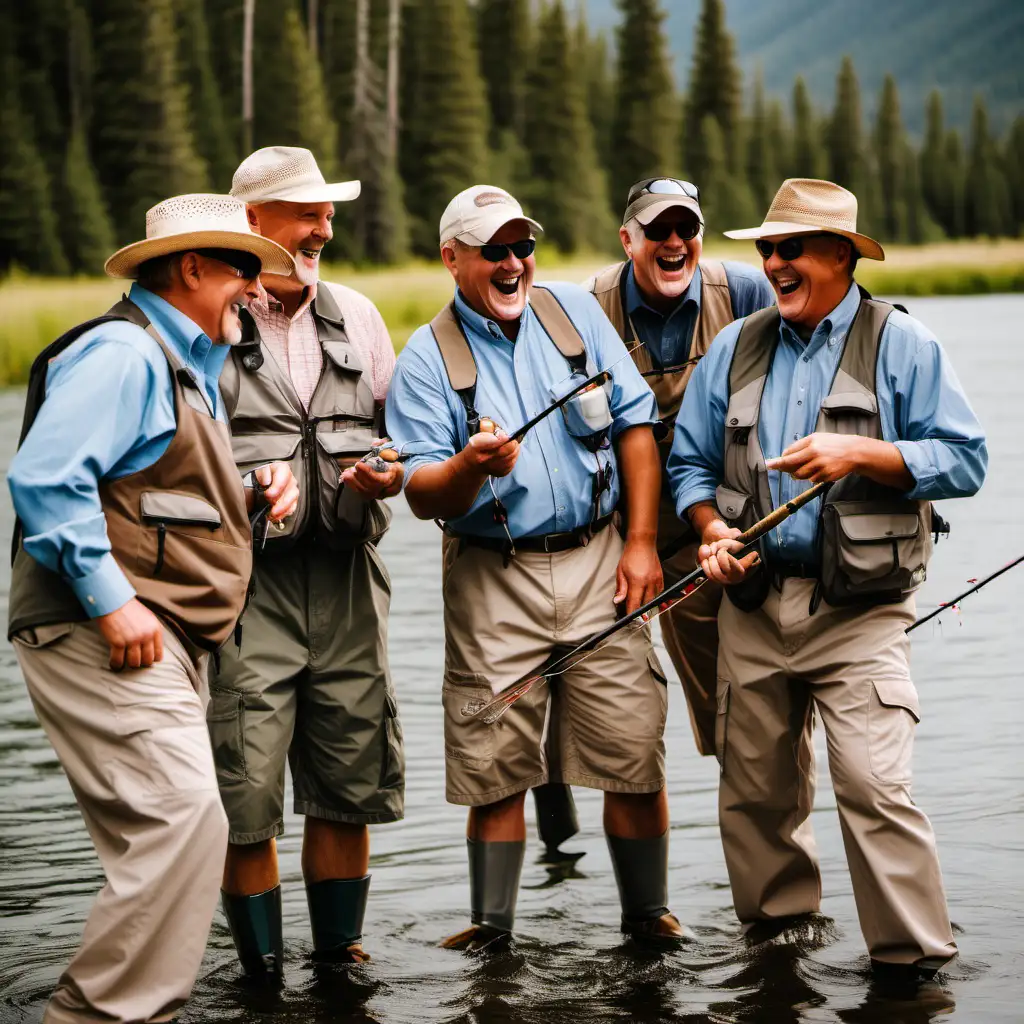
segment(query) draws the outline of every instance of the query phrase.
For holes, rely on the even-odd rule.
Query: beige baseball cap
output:
[[[680,207],[693,211],[703,227],[704,221],[699,202],[699,191],[696,186],[686,180],[664,177],[643,179],[635,183],[630,189],[623,218],[623,226],[635,217],[641,225],[646,226],[662,213],[673,208]]]
[[[535,231],[542,232],[543,228],[538,222],[526,216],[517,200],[507,191],[492,185],[475,185],[461,192],[453,198],[446,208],[440,220],[440,239],[441,245],[454,237],[470,245],[485,245],[506,224],[514,220],[523,220]]]

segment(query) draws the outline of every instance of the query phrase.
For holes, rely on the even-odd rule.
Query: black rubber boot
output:
[[[674,945],[694,938],[693,934],[684,929],[682,934],[677,933],[678,920],[669,912],[667,879],[668,859],[668,830],[660,836],[648,839],[630,839],[606,835],[620,897],[622,912],[622,931],[638,940],[658,945]]]
[[[561,844],[580,832],[574,799],[570,787],[560,783],[548,783],[532,789],[535,805],[538,835],[545,847],[545,859],[554,862],[579,859],[583,853],[567,853],[559,849]]]
[[[520,877],[525,853],[525,841],[503,842],[489,842],[467,839],[470,875],[471,915],[472,927],[445,940],[441,945],[446,948],[474,951],[507,943],[513,928]]]
[[[364,917],[368,898],[371,875],[355,879],[333,879],[307,884],[306,891],[314,947],[312,957],[314,961],[325,963],[350,963],[369,959],[363,954],[354,954],[350,948],[361,943]]]
[[[251,979],[280,982],[283,975],[283,946],[281,900],[281,887],[279,885],[260,894],[250,896],[229,894],[222,891],[222,905],[240,962],[246,977]]]

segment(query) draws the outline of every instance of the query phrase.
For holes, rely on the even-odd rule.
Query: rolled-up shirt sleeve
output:
[[[23,527],[23,543],[27,553],[45,567],[61,575],[72,588],[90,618],[108,614],[130,600],[136,593],[112,555],[98,489],[101,478],[116,474],[117,464],[138,440],[138,428],[156,385],[153,365],[133,347],[110,339],[86,349],[82,354],[69,352],[50,365],[45,398],[29,433],[9,467],[8,482],[12,500]]]
[[[878,381],[878,393],[892,396],[891,402],[882,402],[883,435],[893,440],[916,484],[907,496],[914,499],[935,500],[974,495],[980,488],[987,473],[988,453],[984,432],[940,343],[917,322],[893,313],[893,321],[886,329],[884,360],[880,360],[879,375],[889,379]]]
[[[678,518],[685,520],[687,509],[700,502],[714,500],[716,489],[723,476],[724,423],[728,397],[728,372],[739,331],[738,321],[724,328],[714,340],[707,353],[699,362],[687,385],[680,411],[675,426],[672,446],[667,463],[667,474]]]

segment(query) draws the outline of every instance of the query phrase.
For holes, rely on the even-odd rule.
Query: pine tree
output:
[[[74,271],[92,274],[100,274],[106,259],[116,248],[114,232],[89,154],[84,129],[76,128],[68,141],[59,203],[65,246]]]
[[[821,142],[814,110],[803,77],[799,75],[795,80],[793,92],[793,121],[794,125],[792,159],[788,177],[821,178],[825,176],[826,155]]]
[[[319,55],[328,105],[337,125],[341,153],[345,153],[351,145],[350,138],[356,55],[356,3],[352,0],[319,0]]]
[[[490,113],[492,146],[497,146],[501,133],[509,131],[518,137],[523,132],[527,68],[530,57],[530,0],[478,0],[476,7],[476,29],[481,75],[486,85]]]
[[[399,149],[399,167],[406,186],[413,249],[424,255],[435,256],[438,249],[438,222],[447,204],[460,190],[481,182],[481,173],[488,168],[488,118],[484,85],[481,79],[469,12],[463,0],[418,0],[405,7],[402,58],[403,129]]]
[[[967,176],[964,150],[959,132],[952,130],[946,134],[944,150],[944,161],[949,177],[948,221],[947,232],[953,238],[963,237],[966,233],[966,192]]]
[[[904,141],[903,150],[903,167],[899,176],[902,191],[901,202],[905,217],[904,239],[911,244],[922,244],[941,240],[944,236],[943,231],[932,216],[925,202],[920,179],[920,168],[918,158],[909,144]]]
[[[741,151],[739,135],[741,94],[741,78],[735,61],[733,40],[725,25],[725,6],[723,0],[703,0],[695,41],[693,59],[684,110],[684,143],[687,159],[687,171],[699,183],[707,181],[708,154],[700,149],[701,133],[698,129],[706,116],[712,116],[716,120],[722,133],[726,159],[731,168],[738,166]]]
[[[249,153],[242,153],[242,44],[245,0],[205,0],[206,22],[215,57],[211,62],[221,100],[221,107],[228,146],[242,158]]]
[[[782,104],[778,99],[773,99],[767,105],[767,135],[773,156],[772,161],[776,171],[776,177],[770,184],[768,202],[761,210],[762,214],[766,211],[783,180],[787,175],[787,170],[792,164],[792,156],[793,142]]]
[[[207,165],[197,153],[188,127],[186,90],[180,78],[177,61],[171,0],[148,0],[144,5],[132,0],[93,0],[95,59],[95,108],[91,146],[95,165],[108,200],[118,239],[126,242],[141,237],[147,209],[171,195],[208,190]]]
[[[847,55],[843,59],[837,79],[835,104],[829,126],[828,138],[829,172],[831,180],[854,192],[863,185],[864,165],[859,87],[852,59]]]
[[[875,158],[878,169],[879,190],[881,203],[878,220],[878,229],[884,239],[895,241],[905,241],[907,213],[905,184],[902,180],[906,162],[905,157],[906,141],[901,119],[897,87],[893,75],[887,74],[884,80],[876,118],[874,141]]]
[[[701,124],[699,131],[699,142],[708,159],[705,183],[701,188],[701,206],[708,233],[720,233],[725,230],[747,226],[755,222],[757,215],[756,203],[742,170],[738,174],[728,161],[724,136],[717,120],[709,114]]]
[[[536,53],[527,80],[524,138],[530,161],[529,183],[523,194],[529,210],[545,227],[545,239],[564,252],[572,252],[587,245],[608,247],[615,236],[604,180],[597,165],[592,128],[586,112],[581,86],[571,59],[571,43],[562,0],[556,0],[539,15]]]
[[[953,183],[945,157],[945,132],[942,100],[940,92],[936,89],[928,96],[925,137],[920,156],[919,176],[923,199],[931,215],[947,233],[953,234],[954,228],[951,208]]]
[[[1024,228],[1024,115],[1017,115],[1007,136],[1004,153],[1004,163],[1012,210],[1011,232],[1017,237]]]
[[[1011,226],[1010,198],[1007,185],[994,142],[989,133],[987,109],[982,98],[976,95],[972,114],[971,141],[966,184],[965,221],[966,233],[972,237],[981,236],[997,237],[1008,232]]]
[[[750,122],[747,133],[746,162],[746,175],[757,207],[762,210],[767,209],[779,183],[779,169],[775,162],[776,153],[770,133],[771,129],[764,92],[763,77],[759,68],[755,78]]]
[[[678,164],[678,136],[677,105],[662,22],[665,17],[658,0],[616,0],[623,17],[617,32],[617,56],[614,111],[611,148],[614,155],[611,178],[612,204],[617,209],[624,205],[630,185],[647,175],[674,175]]]
[[[607,40],[603,32],[591,37],[584,14],[584,9],[581,5],[577,19],[574,52],[574,65],[585,77],[585,100],[594,135],[595,146],[600,164],[607,176],[613,161],[611,144],[615,101],[615,90],[609,58]]]

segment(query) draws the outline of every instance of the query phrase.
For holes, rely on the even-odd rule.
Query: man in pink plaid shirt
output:
[[[287,461],[302,482],[304,500],[287,528],[264,530],[255,537],[255,589],[237,645],[227,644],[212,678],[208,719],[220,789],[231,829],[221,899],[245,975],[274,982],[282,977],[281,887],[274,839],[283,832],[285,760],[291,765],[295,811],[306,816],[301,865],[307,890],[315,960],[349,962],[367,959],[360,940],[370,881],[368,825],[401,819],[404,807],[404,758],[395,698],[387,666],[386,629],[391,587],[376,546],[391,517],[382,500],[401,491],[403,470],[396,461],[380,472],[361,459],[381,432],[381,412],[396,358],[384,322],[371,301],[352,289],[319,280],[320,254],[332,237],[333,203],[357,198],[360,182],[326,183],[311,151],[292,147],[268,147],[248,156],[233,175],[232,194],[246,203],[252,229],[286,248],[295,260],[294,276],[262,275],[260,294],[242,318],[247,332],[225,367],[220,383],[231,420],[235,459],[243,474],[269,461]]]

